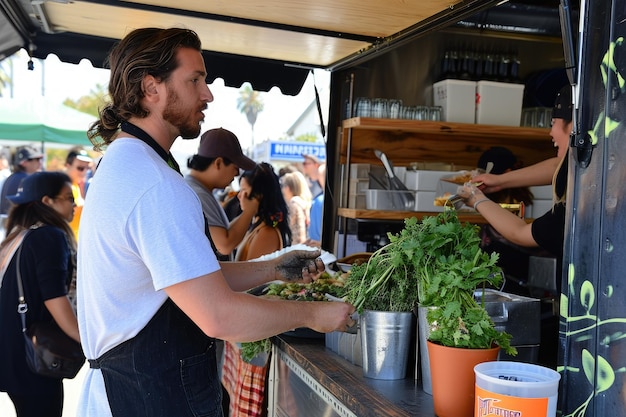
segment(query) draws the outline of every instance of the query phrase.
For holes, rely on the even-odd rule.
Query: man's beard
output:
[[[200,126],[198,122],[193,120],[192,116],[195,116],[195,109],[192,111],[189,110],[185,111],[182,107],[180,99],[175,90],[167,87],[168,95],[168,100],[163,115],[163,119],[179,129],[180,136],[184,139],[196,139],[200,133]]]

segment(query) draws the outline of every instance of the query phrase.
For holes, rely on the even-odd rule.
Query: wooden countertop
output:
[[[326,348],[324,339],[314,339],[290,337],[281,335],[272,339],[274,344],[283,351],[319,383],[336,397],[344,405],[360,417],[435,417],[432,397],[424,392],[416,380],[411,377],[400,380],[391,381],[370,379],[363,376],[362,368],[354,365],[335,353]]]

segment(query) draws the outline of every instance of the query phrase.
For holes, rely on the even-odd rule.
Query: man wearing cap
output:
[[[242,240],[251,223],[253,216],[257,213],[259,202],[255,199],[244,199],[241,207],[242,213],[230,222],[224,210],[213,194],[214,190],[220,190],[228,186],[239,173],[239,169],[248,170],[254,169],[256,163],[244,155],[238,139],[232,132],[222,128],[208,130],[202,135],[197,153],[187,160],[190,171],[185,180],[196,193],[200,199],[208,228],[209,236],[220,260],[232,260],[232,252]]]
[[[320,195],[323,191],[322,187],[319,181],[319,168],[322,162],[315,155],[307,154],[301,154],[304,159],[303,164],[303,172],[307,178],[309,182],[309,186],[311,193],[312,197],[315,198]]]
[[[70,226],[74,232],[77,239],[80,220],[84,203],[86,179],[88,171],[92,162],[92,158],[88,155],[86,151],[80,148],[72,148],[67,155],[65,165],[67,175],[72,179],[72,191],[76,205],[74,219],[70,222]]]
[[[42,164],[43,154],[35,148],[31,146],[22,146],[17,149],[14,160],[14,172],[4,182],[0,196],[0,214],[6,215],[8,212],[11,205],[10,201],[5,197],[16,194],[20,183],[27,176],[42,169]]]

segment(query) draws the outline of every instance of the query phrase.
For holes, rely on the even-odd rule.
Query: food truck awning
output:
[[[238,87],[247,80],[255,90],[266,91],[277,85],[284,94],[294,95],[299,92],[310,68],[338,69],[373,54],[383,52],[407,39],[465,18],[498,4],[500,0],[423,0],[417,1],[395,0],[384,1],[376,0],[235,0],[229,1],[173,0],[0,0],[0,60],[21,48],[31,52],[33,57],[45,59],[48,54],[56,54],[62,61],[76,63],[85,57],[96,67],[105,67],[105,58],[113,44],[131,30],[141,27],[185,27],[195,30],[201,38],[209,74],[207,82],[223,77],[227,86]],[[527,0],[520,3],[538,3]]]

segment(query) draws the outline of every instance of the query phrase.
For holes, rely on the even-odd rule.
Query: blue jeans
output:
[[[147,325],[137,336],[112,349],[97,359],[89,361],[91,368],[100,368],[103,374],[108,399],[113,417],[223,417],[221,405],[221,385],[218,379],[214,339],[206,336],[169,298]]]

